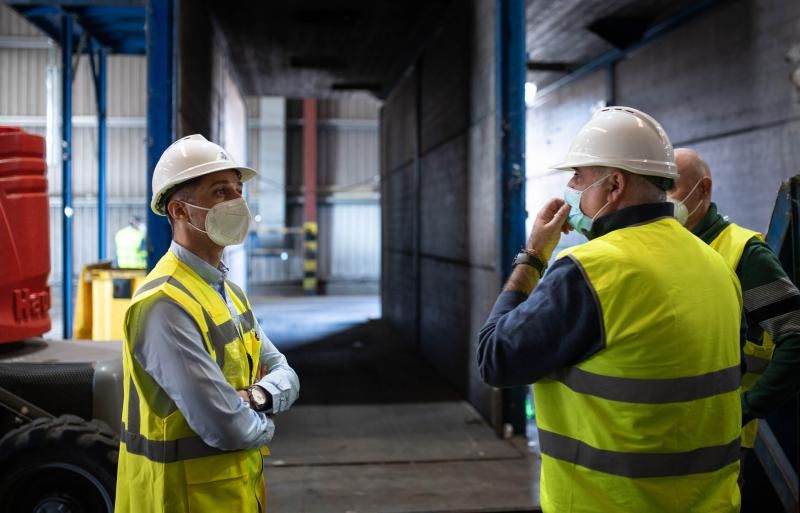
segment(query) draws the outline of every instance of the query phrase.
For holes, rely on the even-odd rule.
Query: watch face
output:
[[[258,406],[264,405],[267,399],[265,392],[261,388],[257,386],[253,386],[251,390],[252,397]]]

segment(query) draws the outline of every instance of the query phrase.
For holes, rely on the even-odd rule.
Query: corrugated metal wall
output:
[[[108,140],[107,181],[108,201],[107,224],[107,255],[114,256],[113,238],[116,231],[127,223],[133,214],[144,215],[146,207],[145,119],[146,109],[146,58],[136,56],[111,56],[108,60]],[[5,5],[0,4],[0,37],[6,37],[9,43],[0,48],[0,124],[14,124],[45,137],[46,131],[48,63],[58,63],[60,59],[58,46],[47,47],[47,40],[43,34]],[[95,126],[95,97],[88,61],[83,57],[73,84],[73,127],[74,261],[76,274],[82,265],[97,260],[97,134]],[[57,156],[50,155],[48,173],[50,196],[51,283],[59,284],[61,280],[61,166]],[[42,48],[13,48],[11,37],[23,37],[41,43]]]
[[[322,281],[377,281],[380,274],[380,202],[378,190],[378,103],[364,94],[319,101],[319,175],[320,277]],[[143,215],[146,210],[146,61],[145,57],[111,56],[108,62],[108,212],[107,255],[113,256],[113,236],[134,214]],[[46,136],[48,63],[53,66],[60,62],[58,46],[47,47],[44,35],[8,7],[0,3],[0,36],[36,38],[43,48],[0,48],[0,124],[13,124]],[[97,258],[97,178],[95,112],[95,98],[88,62],[83,58],[73,83],[73,169],[75,270]],[[302,111],[301,101],[287,101],[287,218],[289,226],[300,226],[302,222]],[[49,183],[51,198],[50,214],[52,283],[60,284],[61,238],[60,214],[61,166],[57,156],[50,156]],[[302,277],[302,261],[298,256],[282,262],[279,258],[253,257],[250,263],[250,279],[256,283],[299,281]],[[248,162],[258,169],[258,102],[249,98],[247,108],[250,124],[247,135]]]
[[[322,282],[342,282],[353,281],[377,283],[380,275],[380,215],[378,137],[378,103],[367,96],[354,95],[336,99],[320,100],[318,105],[319,123],[318,147],[319,239],[319,277]],[[302,226],[302,102],[290,99],[287,104],[286,165],[287,222],[290,227]],[[263,284],[300,281],[303,275],[301,255],[292,255],[286,261],[276,257],[251,256],[250,277],[252,282]],[[248,136],[248,156],[250,165],[258,168],[258,116],[258,102],[251,98],[247,103],[250,126]]]

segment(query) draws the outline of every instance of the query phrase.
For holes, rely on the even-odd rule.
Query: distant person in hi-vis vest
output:
[[[174,235],[171,246],[136,292],[125,317],[123,361],[125,383],[115,511],[135,513],[219,512],[228,511],[258,513],[266,510],[263,456],[276,430],[271,416],[287,410],[299,396],[299,378],[260,328],[244,290],[226,278],[229,269],[221,261],[225,246],[241,244],[249,230],[250,213],[242,194],[242,184],[256,175],[254,170],[237,165],[223,148],[196,134],[175,141],[162,155],[153,173],[152,211],[168,217]]]
[[[116,232],[115,240],[116,267],[124,269],[145,269],[147,265],[146,232],[145,224],[140,216],[133,216],[128,224]]]

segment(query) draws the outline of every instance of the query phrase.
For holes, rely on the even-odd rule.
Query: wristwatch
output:
[[[252,385],[246,389],[249,400],[252,408],[257,411],[264,411],[272,408],[272,397],[261,387],[257,385]]]
[[[534,250],[524,249],[517,254],[512,264],[512,269],[520,264],[528,265],[536,269],[540,277],[542,276],[547,266]]]

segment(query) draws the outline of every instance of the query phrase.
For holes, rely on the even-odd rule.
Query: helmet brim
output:
[[[223,171],[232,170],[239,171],[242,183],[246,182],[258,175],[257,171],[249,167],[234,165],[228,167],[224,166],[217,168],[206,168],[199,172],[188,172],[180,179],[173,182],[170,186],[152,197],[150,208],[157,215],[163,216],[167,215],[165,211],[158,209],[164,196],[169,193],[182,183],[210,174]]]

